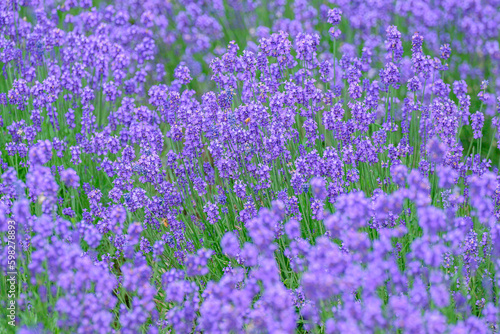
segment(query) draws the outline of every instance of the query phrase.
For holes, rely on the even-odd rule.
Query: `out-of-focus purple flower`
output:
[[[407,167],[401,164],[399,164],[391,166],[391,173],[393,182],[400,186],[400,187],[404,187],[405,186],[408,173],[408,171]]]
[[[239,242],[238,238],[236,234],[232,232],[229,232],[225,234],[221,240],[221,245],[223,253],[224,253],[231,257],[236,257],[239,252],[241,251]]]
[[[437,164],[441,163],[444,159],[447,149],[446,144],[442,143],[437,137],[433,137],[435,138],[430,139],[427,145],[427,149],[428,155],[430,161]]]
[[[36,165],[42,165],[48,162],[52,157],[52,145],[50,141],[48,140],[41,140],[31,148],[29,152],[29,159],[31,164]]]
[[[325,179],[320,177],[316,177],[311,180],[311,189],[313,193],[314,198],[320,200],[325,200],[327,196],[326,185]]]
[[[199,249],[196,255],[188,255],[184,263],[186,270],[186,274],[189,276],[202,276],[208,274],[209,270],[207,267],[208,260],[209,260],[213,253],[213,250]]]
[[[439,178],[439,184],[438,182],[439,187],[444,188],[448,188],[458,181],[458,174],[455,170],[448,166],[438,166],[437,169],[437,175]]]
[[[299,238],[301,235],[300,227],[300,223],[296,220],[295,219],[291,219],[290,221],[285,224],[285,231],[288,237],[291,239]]]
[[[80,178],[79,177],[75,170],[68,168],[61,172],[61,181],[63,181],[68,187],[77,188],[79,185]]]

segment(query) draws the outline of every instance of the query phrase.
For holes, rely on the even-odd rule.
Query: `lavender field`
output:
[[[500,0],[322,0],[0,0],[0,334],[7,333],[182,333],[340,333],[344,334],[371,333],[500,333]]]

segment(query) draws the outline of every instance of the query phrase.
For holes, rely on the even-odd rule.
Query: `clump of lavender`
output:
[[[138,2],[129,0],[111,3],[82,0],[62,3],[15,1],[0,9],[0,60],[2,64],[0,103],[0,208],[1,270],[7,276],[16,276],[16,286],[3,282],[0,301],[16,301],[16,317],[7,323],[25,331],[87,333],[201,333],[300,333],[375,332],[496,333],[499,327],[500,186],[498,137],[499,124],[499,18],[492,3],[474,2],[465,7],[433,2],[421,6],[400,2],[341,2],[336,8],[300,1],[245,2],[227,1]],[[8,302],[1,305],[9,317]]]

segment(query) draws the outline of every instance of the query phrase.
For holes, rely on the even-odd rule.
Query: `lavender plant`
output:
[[[15,305],[13,321],[3,321],[0,332],[54,333],[498,333],[500,285],[500,75],[500,2],[425,1],[338,1],[328,5],[312,1],[123,1],[115,2],[10,0],[0,5],[0,40],[1,170],[0,225],[2,277],[16,276],[16,284],[0,279],[2,314],[8,319],[11,300]]]

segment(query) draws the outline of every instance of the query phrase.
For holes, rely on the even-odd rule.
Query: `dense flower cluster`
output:
[[[0,111],[0,207],[1,273],[18,271],[16,323],[22,332],[113,333],[498,333],[500,326],[500,2],[427,1],[342,1],[318,7],[304,0],[284,1],[231,0],[135,1],[12,1],[0,5]],[[0,288],[2,312],[8,309],[5,279]]]

